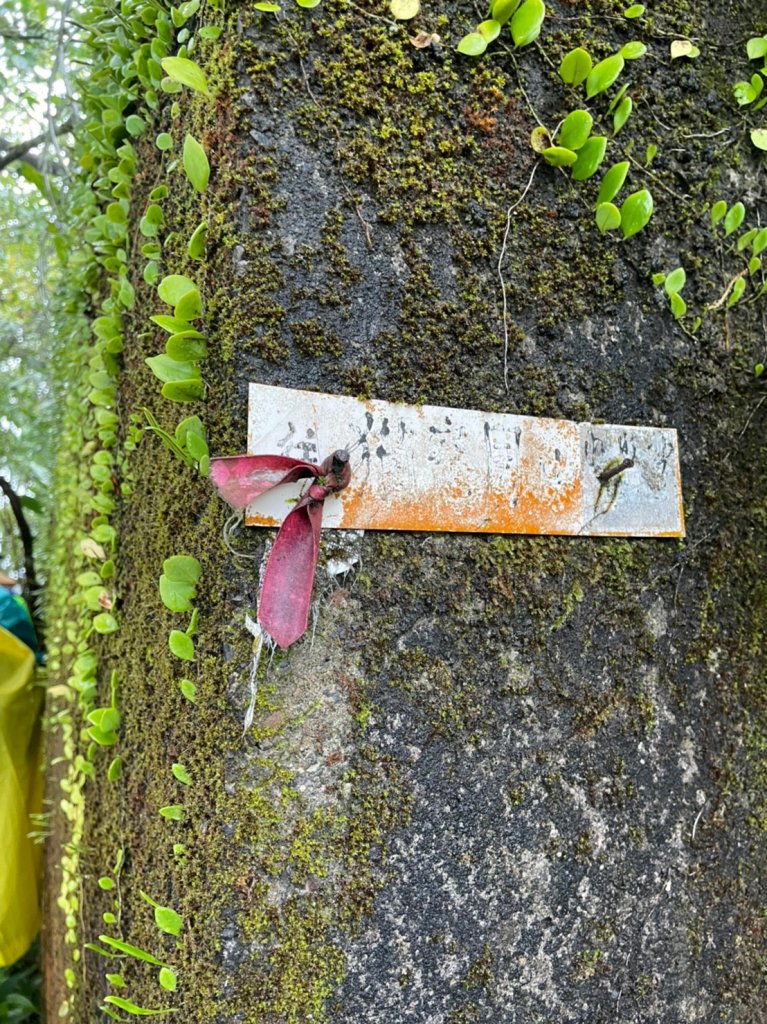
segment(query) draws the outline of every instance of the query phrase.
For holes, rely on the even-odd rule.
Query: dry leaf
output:
[[[693,44],[690,40],[682,39],[671,41],[670,48],[670,55],[672,59],[676,59],[682,57],[696,58],[700,53],[699,48]]]
[[[440,36],[435,33],[420,32],[415,36],[410,38],[410,42],[415,48],[422,49],[429,47],[431,45],[440,43]]]
[[[99,604],[103,609],[107,610],[111,610],[113,606],[113,601],[105,591],[102,591],[99,595]]]
[[[82,552],[86,557],[95,559],[106,560],[106,554],[103,547],[91,538],[86,538],[81,541],[80,547]]]

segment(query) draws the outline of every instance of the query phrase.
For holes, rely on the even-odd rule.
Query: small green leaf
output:
[[[172,773],[179,782],[185,785],[191,784],[191,777],[183,764],[175,763],[172,766]]]
[[[674,292],[669,297],[671,310],[673,315],[676,319],[680,319],[685,315],[687,308],[685,301],[678,293]]]
[[[146,122],[138,114],[132,114],[127,117],[125,123],[126,129],[131,136],[135,137],[139,137],[145,133],[146,129]]]
[[[109,995],[104,998],[104,1002],[115,1006],[124,1011],[133,1015],[144,1016],[165,1015],[176,1011],[173,1009],[153,1009],[142,1007],[123,997]]]
[[[535,41],[539,36],[545,16],[546,9],[543,0],[526,0],[513,15],[510,25],[511,34],[516,47],[524,47]]]
[[[298,6],[304,9],[312,9],[316,7],[320,4],[321,0],[295,0]]]
[[[764,372],[765,368],[764,364],[759,363],[755,365],[754,370],[756,378],[761,377]]]
[[[205,341],[187,337],[183,333],[170,336],[166,343],[165,350],[168,357],[176,362],[193,363],[205,357],[207,353],[207,346]]]
[[[751,131],[750,136],[752,142],[755,147],[761,150],[767,150],[767,128],[759,128]]]
[[[489,19],[478,24],[476,31],[485,38],[488,44],[496,40],[500,34],[501,24],[493,19]]]
[[[749,275],[752,275],[756,273],[761,269],[762,263],[761,259],[757,256],[753,256],[749,261],[748,266]]]
[[[645,166],[649,167],[657,154],[657,145],[652,143],[646,147],[645,160]]]
[[[222,32],[222,28],[219,26],[206,25],[199,29],[198,34],[201,38],[215,40],[219,38]]]
[[[767,246],[767,228],[762,228],[755,236],[752,243],[752,251],[753,255],[758,256]]]
[[[163,574],[159,581],[159,587],[161,599],[166,608],[174,612],[185,612],[191,610],[191,603],[195,595],[195,587],[189,584],[170,580]]]
[[[738,252],[742,252],[750,244],[757,234],[758,230],[757,228],[751,228],[738,238],[736,248]]]
[[[592,69],[592,58],[585,49],[579,47],[567,52],[560,65],[559,73],[564,83],[578,87],[587,78]]]
[[[390,0],[390,11],[395,19],[405,21],[410,20],[416,16],[420,10],[420,0]]]
[[[760,37],[753,37],[748,40],[746,46],[747,52],[749,59],[758,59],[767,55],[767,35]]]
[[[180,915],[174,909],[167,907],[157,906],[154,911],[155,921],[159,929],[167,934],[176,936],[179,935],[183,925],[183,921]]]
[[[605,174],[601,181],[599,193],[597,199],[597,205],[610,202],[618,193],[622,187],[626,179],[630,166],[628,161],[623,161],[612,166]]]
[[[159,976],[159,983],[162,988],[167,991],[172,992],[176,991],[177,985],[177,978],[175,973],[171,968],[164,967],[160,969]]]
[[[744,277],[739,277],[734,284],[727,303],[727,307],[732,307],[739,301],[742,296],[746,286],[746,281]]]
[[[169,646],[172,653],[181,660],[190,661],[194,660],[195,654],[193,642],[189,636],[179,630],[172,630],[169,636]]]
[[[204,193],[208,185],[210,170],[208,159],[202,145],[188,132],[185,137],[183,151],[183,166],[187,176],[196,191]]]
[[[591,136],[579,151],[577,162],[572,166],[571,175],[574,180],[586,180],[594,175],[603,161],[606,151],[607,139],[603,136]]]
[[[621,220],[621,214],[617,207],[611,202],[603,202],[597,207],[595,217],[598,228],[603,233],[616,229],[620,226]]]
[[[117,735],[113,732],[106,732],[95,726],[91,726],[85,732],[91,740],[100,746],[106,747],[113,746],[117,741]]]
[[[253,4],[254,9],[264,13],[278,13],[281,9],[279,4],[268,2],[265,0],[257,0],[259,1]]]
[[[643,57],[647,51],[646,45],[639,41],[632,41],[625,44],[620,51],[620,55],[626,60],[634,60]]]
[[[565,119],[560,129],[558,140],[559,145],[574,151],[580,149],[585,143],[589,136],[594,120],[587,110],[573,110]]]
[[[190,377],[190,379],[170,381],[164,384],[161,393],[164,397],[172,401],[181,402],[193,402],[198,401],[202,398],[203,392],[203,385],[202,380],[198,377]]]
[[[613,116],[613,124],[614,134],[617,134],[626,122],[632,111],[633,107],[633,102],[631,98],[627,96],[622,99]]]
[[[616,108],[629,88],[630,82],[626,82],[618,91],[610,102],[607,109],[607,115],[611,114]]]
[[[160,815],[168,820],[179,821],[183,820],[183,806],[178,804],[174,805],[167,805],[159,809]]]
[[[113,890],[115,888],[115,884],[113,879],[107,876],[103,876],[98,879],[98,885],[102,890],[107,891]]]
[[[178,362],[170,358],[165,353],[152,357],[147,357],[145,361],[157,378],[165,383],[177,381],[185,382],[190,379],[200,377],[195,364]]]
[[[121,757],[115,757],[110,764],[108,769],[107,776],[109,782],[117,781],[122,775],[122,761]]]
[[[197,687],[191,680],[184,678],[179,681],[179,687],[183,696],[192,703],[196,703],[197,691]]]
[[[645,6],[642,4],[633,4],[623,12],[624,17],[630,20],[638,18],[645,12]]]
[[[665,279],[664,286],[666,292],[669,296],[680,291],[684,286],[686,282],[686,272],[682,267],[678,267],[667,275]]]
[[[753,102],[757,98],[757,93],[751,82],[743,81],[738,81],[733,87],[733,93],[737,103],[741,106],[747,105]]]
[[[162,962],[152,955],[129,943],[128,943],[103,934],[99,936],[99,941],[125,954],[159,967],[165,966]]]
[[[521,0],[494,0],[491,9],[491,18],[502,25],[507,22],[518,8]]]
[[[745,208],[743,202],[736,202],[728,211],[724,219],[725,235],[727,237],[740,228],[745,216]]]
[[[725,201],[721,200],[715,203],[710,212],[711,224],[713,228],[724,217],[727,210],[727,205]]]
[[[591,71],[586,81],[586,90],[588,98],[592,98],[610,87],[617,79],[624,67],[624,58],[618,53],[598,63]]]
[[[575,163],[577,159],[577,154],[571,150],[558,146],[553,146],[542,151],[542,155],[545,161],[552,166],[558,167],[569,166]]]
[[[201,577],[201,566],[198,560],[192,556],[182,555],[175,555],[163,561],[163,572],[171,581],[195,585]]]
[[[165,151],[169,150],[172,146],[173,142],[172,137],[168,132],[162,132],[156,138],[155,143],[158,149]]]
[[[174,274],[164,277],[157,289],[159,297],[167,304],[175,307],[183,298],[187,294],[197,290],[197,286],[190,278],[184,275]]]
[[[472,32],[462,37],[456,48],[459,53],[470,56],[478,56],[485,52],[487,45],[487,39],[478,32]]]
[[[656,273],[652,275],[652,282],[654,286],[663,285],[666,279],[666,275],[662,273]]]
[[[108,982],[115,987],[122,988],[126,987],[126,984],[122,975],[115,973],[107,973],[105,976]]]
[[[118,623],[114,616],[107,612],[102,612],[94,617],[93,622],[93,627],[95,631],[101,634],[109,634],[117,631],[118,627]]]
[[[209,95],[205,74],[197,64],[187,58],[179,57],[166,57],[161,61],[162,69],[168,77],[179,84],[188,86],[195,90]]]
[[[653,202],[651,194],[648,190],[644,189],[631,194],[621,205],[621,228],[624,239],[628,239],[644,228],[651,218],[653,210]]]
[[[202,259],[204,255],[208,226],[207,221],[203,221],[198,226],[190,237],[187,248],[188,255],[194,259]]]

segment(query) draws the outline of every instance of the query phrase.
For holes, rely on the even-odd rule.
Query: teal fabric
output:
[[[39,662],[41,657],[34,627],[27,607],[23,599],[14,595],[5,588],[0,587],[0,626],[6,629],[33,650]]]

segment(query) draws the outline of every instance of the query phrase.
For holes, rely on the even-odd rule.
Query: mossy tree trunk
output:
[[[257,529],[222,539],[226,513],[209,485],[148,434],[124,466],[129,489],[119,521],[118,633],[102,644],[102,686],[118,670],[123,778],[110,784],[101,760],[87,793],[79,942],[95,942],[116,896],[96,883],[125,851],[119,882],[119,936],[174,964],[179,991],[165,996],[150,966],[128,959],[123,972],[134,1003],[175,1006],[188,1021],[493,1024],[535,1021],[759,1021],[763,1012],[765,825],[764,487],[763,416],[752,366],[763,357],[763,301],[708,314],[695,334],[677,325],[650,275],[684,265],[690,310],[716,302],[727,284],[727,255],[706,224],[709,203],[744,199],[755,224],[764,170],[731,97],[731,83],[746,75],[745,37],[766,31],[748,4],[659,5],[644,22],[625,21],[619,4],[552,5],[539,44],[514,52],[500,39],[476,62],[453,52],[477,16],[468,4],[426,3],[415,22],[394,24],[384,3],[325,1],[314,10],[261,14],[252,3],[231,3],[224,33],[205,65],[213,93],[157,119],[156,130],[196,134],[210,154],[211,184],[202,200],[177,173],[168,199],[163,273],[189,273],[203,287],[210,349],[204,417],[212,452],[229,455],[245,450],[248,381],[410,402],[679,428],[688,523],[687,542],[368,533],[358,544],[359,564],[342,580],[319,569],[313,634],[259,668],[255,724],[243,735],[254,651],[244,618],[256,609],[259,566],[271,537]],[[648,44],[650,55],[630,67],[634,113],[608,150],[608,167],[633,146],[629,191],[650,187],[657,211],[646,229],[628,242],[600,236],[592,220],[598,178],[580,183],[542,163],[523,199],[536,159],[528,141],[536,116],[552,127],[584,99],[566,91],[555,71],[564,53],[580,43],[600,59],[634,37]],[[135,256],[136,309],[130,322],[120,388],[123,431],[146,405],[170,429],[185,411],[163,400],[144,362],[164,341],[146,322],[159,303]],[[187,623],[163,608],[157,588],[164,558],[182,552],[202,562],[195,662],[185,666],[168,651],[167,633]],[[78,964],[74,1017],[92,1021],[108,988],[104,960],[87,950]],[[136,224],[168,158],[142,141],[131,216]],[[141,890],[185,919],[178,942],[158,932]],[[55,1015],[63,929],[52,910],[48,948],[51,1010]],[[204,215],[210,223],[205,263],[186,259],[186,240]],[[682,34],[698,40],[700,59],[670,62],[669,41]],[[508,301],[508,390],[504,385],[504,317],[498,267]],[[443,40],[419,50],[408,39],[421,29]],[[195,704],[178,690],[184,675],[198,686]],[[52,845],[48,856],[54,892],[61,850]],[[165,820],[160,807],[183,804],[182,822]],[[172,763],[187,767],[190,785],[173,778]],[[328,536],[323,558],[349,539]],[[591,107],[610,126],[603,97]],[[644,170],[649,143],[659,152]]]

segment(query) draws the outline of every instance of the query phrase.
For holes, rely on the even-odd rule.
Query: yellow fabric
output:
[[[26,837],[34,826],[29,816],[42,811],[42,775],[39,762],[41,689],[33,687],[35,660],[33,652],[12,634],[0,626],[0,967],[12,964],[29,948],[39,929],[39,886],[42,848]]]

